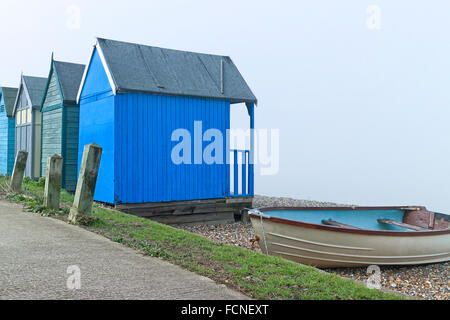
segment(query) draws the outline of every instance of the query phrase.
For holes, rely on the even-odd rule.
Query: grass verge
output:
[[[291,262],[278,257],[270,256],[240,248],[213,242],[203,237],[165,225],[117,211],[94,205],[92,217],[83,228],[102,235],[114,241],[138,250],[147,255],[160,258],[201,275],[208,277],[257,299],[303,299],[326,300],[343,300],[404,299],[398,295],[368,288],[362,284],[333,274],[325,273],[315,268]],[[7,187],[8,181],[7,177],[0,177],[0,191],[9,199],[17,202],[24,203],[26,210],[36,212],[48,216],[54,215],[64,219],[68,212],[68,208],[73,201],[73,195],[62,190],[61,197],[62,209],[57,212],[49,212],[42,208],[42,200],[44,185],[43,180],[35,181],[24,178],[23,193],[19,195],[10,193]]]

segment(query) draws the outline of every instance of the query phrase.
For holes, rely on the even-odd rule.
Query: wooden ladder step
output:
[[[377,221],[380,223],[388,224],[416,231],[421,231],[426,230],[428,229],[424,228],[417,226],[412,225],[401,222],[396,221],[388,219],[378,219]]]
[[[333,226],[345,228],[350,229],[361,229],[350,225],[344,224],[336,221],[330,220],[322,220],[322,224]]]

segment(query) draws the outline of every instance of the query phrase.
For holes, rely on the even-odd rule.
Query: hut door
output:
[[[32,135],[31,118],[28,122],[27,115],[27,109],[18,111],[17,110],[18,118],[16,121],[16,152],[23,150],[28,152],[28,156],[27,161],[25,172],[25,176],[32,177]]]
[[[229,169],[230,177],[229,195],[234,196],[253,196],[250,184],[251,177],[250,164],[250,133],[251,135],[249,116],[246,106],[243,103],[231,105],[230,114],[230,150],[226,151],[230,153],[230,165]]]

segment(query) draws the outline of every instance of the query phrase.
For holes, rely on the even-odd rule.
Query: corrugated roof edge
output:
[[[8,118],[13,116],[12,112],[14,108],[15,99],[17,95],[18,89],[19,88],[7,87],[0,87],[1,90],[3,94],[3,97]]]
[[[64,103],[71,104],[76,104],[76,94],[78,91],[80,84],[81,78],[77,77],[82,76],[82,72],[80,75],[78,68],[84,70],[86,66],[83,64],[63,61],[57,60],[53,60],[54,64],[56,70],[64,101]],[[68,67],[72,68],[69,72],[71,77],[76,77],[68,80],[73,80],[73,83],[68,83],[72,85],[72,87],[68,85],[67,72],[67,70],[63,69]],[[73,91],[75,91],[75,96],[72,98]],[[62,67],[63,70],[57,70]],[[65,96],[69,94],[69,97]]]
[[[48,78],[47,76],[47,81],[44,92],[41,102],[40,107],[42,110],[42,107],[45,102],[49,85],[50,84],[52,72],[56,70],[56,74],[58,81],[58,85],[63,101],[64,104],[77,104],[76,100],[77,100],[75,96],[75,100],[69,99],[66,98],[65,94],[57,68],[57,64],[68,65],[78,66],[83,67],[87,67],[83,64],[74,63],[56,60],[54,58],[53,52],[51,58],[51,63]]]
[[[101,46],[101,41],[114,41],[121,42],[127,44],[140,46],[144,46],[153,47],[146,45],[130,42],[115,40],[98,37],[96,37],[90,56],[89,61],[86,66],[82,79],[76,101],[79,104],[81,97],[82,92],[87,74],[95,49],[99,52],[100,58],[104,67],[109,81],[114,94],[121,93],[133,92],[138,93],[149,93],[157,95],[185,96],[199,98],[206,98],[208,97],[185,94],[175,94],[156,92],[142,91],[120,87],[118,86],[114,76],[111,71],[107,61],[103,53]],[[158,47],[153,46],[154,48],[158,48],[166,50],[183,51],[188,53],[210,55],[214,55],[220,57],[229,59],[234,66],[252,94],[256,99],[234,99],[226,98],[222,99],[215,97],[210,99],[220,100],[224,100],[229,101],[232,103],[253,103],[256,107],[258,104],[258,100],[252,91],[237,67],[236,66],[230,56],[226,56],[214,54],[209,54],[190,51]]]
[[[118,88],[116,93],[137,93],[157,95],[164,96],[171,96],[186,97],[202,99],[210,99],[222,101],[228,101],[232,103],[253,103],[257,106],[257,100],[236,99],[228,98],[208,97],[195,95],[185,94],[163,93],[165,92],[153,92],[143,91],[125,88]]]
[[[12,116],[15,116],[16,111],[17,107],[18,99],[20,92],[21,89],[24,85],[26,89],[25,92],[29,101],[30,102],[31,102],[33,108],[39,108],[40,106],[39,104],[33,105],[32,100],[29,94],[27,86],[25,79],[27,78],[36,79],[46,80],[48,78],[42,77],[28,76],[21,74],[21,78],[20,83],[14,105]]]
[[[24,84],[27,90],[26,90],[28,95],[30,99],[31,104],[33,108],[40,108],[40,102],[42,98],[43,97],[39,98],[35,96],[30,95],[35,93],[32,91],[37,91],[39,92],[38,96],[44,95],[45,85],[47,83],[48,77],[44,77],[30,76],[23,75],[23,78]],[[30,81],[33,86],[30,89]],[[38,85],[38,88],[34,87],[34,85]]]

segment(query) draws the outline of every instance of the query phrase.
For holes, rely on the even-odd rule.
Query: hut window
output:
[[[19,110],[16,114],[16,125],[20,125],[20,112]]]
[[[23,112],[21,109],[18,113],[18,125],[21,125],[22,124]]]
[[[25,124],[26,122],[26,112],[27,111],[23,110],[21,112],[21,124]]]
[[[27,110],[27,123],[31,123],[31,108],[30,108],[28,109]]]

